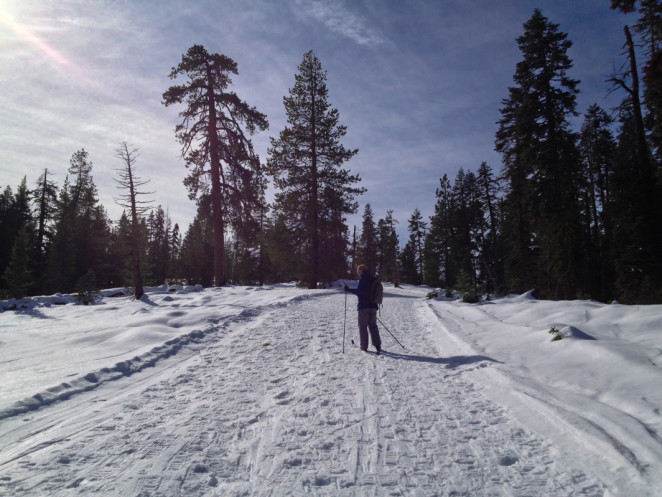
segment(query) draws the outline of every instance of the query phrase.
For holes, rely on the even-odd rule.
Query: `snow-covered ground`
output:
[[[74,304],[67,295],[33,299],[25,309],[0,312],[0,496],[237,496],[241,495],[530,496],[662,496],[662,306],[606,305],[588,301],[549,302],[521,295],[475,304],[425,299],[428,288],[386,286],[380,327],[385,351],[380,357],[357,348],[355,297],[336,290],[300,290],[292,286],[150,289],[142,301],[106,295],[92,307]],[[553,326],[565,337],[552,343]]]

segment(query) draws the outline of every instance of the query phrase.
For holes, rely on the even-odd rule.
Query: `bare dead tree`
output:
[[[140,187],[144,186],[150,180],[143,180],[136,175],[136,161],[139,154],[137,149],[131,148],[127,142],[122,142],[120,146],[116,151],[116,157],[123,161],[124,165],[121,169],[116,169],[119,179],[114,179],[120,185],[116,188],[123,189],[124,193],[115,198],[117,204],[129,210],[131,218],[131,232],[130,241],[132,253],[132,261],[135,299],[139,300],[144,293],[141,270],[139,219],[149,208],[152,200],[138,200],[141,196],[154,194],[154,192],[140,191]]]

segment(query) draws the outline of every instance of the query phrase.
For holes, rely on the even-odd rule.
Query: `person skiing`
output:
[[[360,349],[367,352],[368,344],[368,329],[369,331],[372,344],[376,349],[378,355],[381,350],[381,340],[377,323],[377,316],[378,304],[370,302],[368,298],[368,292],[373,278],[370,273],[369,267],[364,264],[360,264],[357,268],[357,272],[359,276],[359,283],[357,289],[352,289],[345,284],[344,287],[345,292],[354,293],[358,298],[358,302],[357,306],[360,341]]]

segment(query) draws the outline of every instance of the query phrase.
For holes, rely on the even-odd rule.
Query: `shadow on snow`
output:
[[[454,369],[458,367],[477,363],[485,361],[497,363],[501,363],[501,362],[486,356],[479,355],[471,356],[457,356],[445,358],[439,358],[409,354],[395,353],[394,352],[382,351],[382,355],[396,359],[418,362],[422,362],[445,365],[446,369]]]

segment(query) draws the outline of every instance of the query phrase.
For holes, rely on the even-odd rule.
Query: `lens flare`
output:
[[[21,39],[29,44],[39,52],[47,59],[61,66],[74,70],[76,70],[75,66],[72,62],[51,46],[47,44],[44,40],[37,36],[26,26],[17,22],[9,15],[4,12],[0,11],[0,22],[16,34]]]

